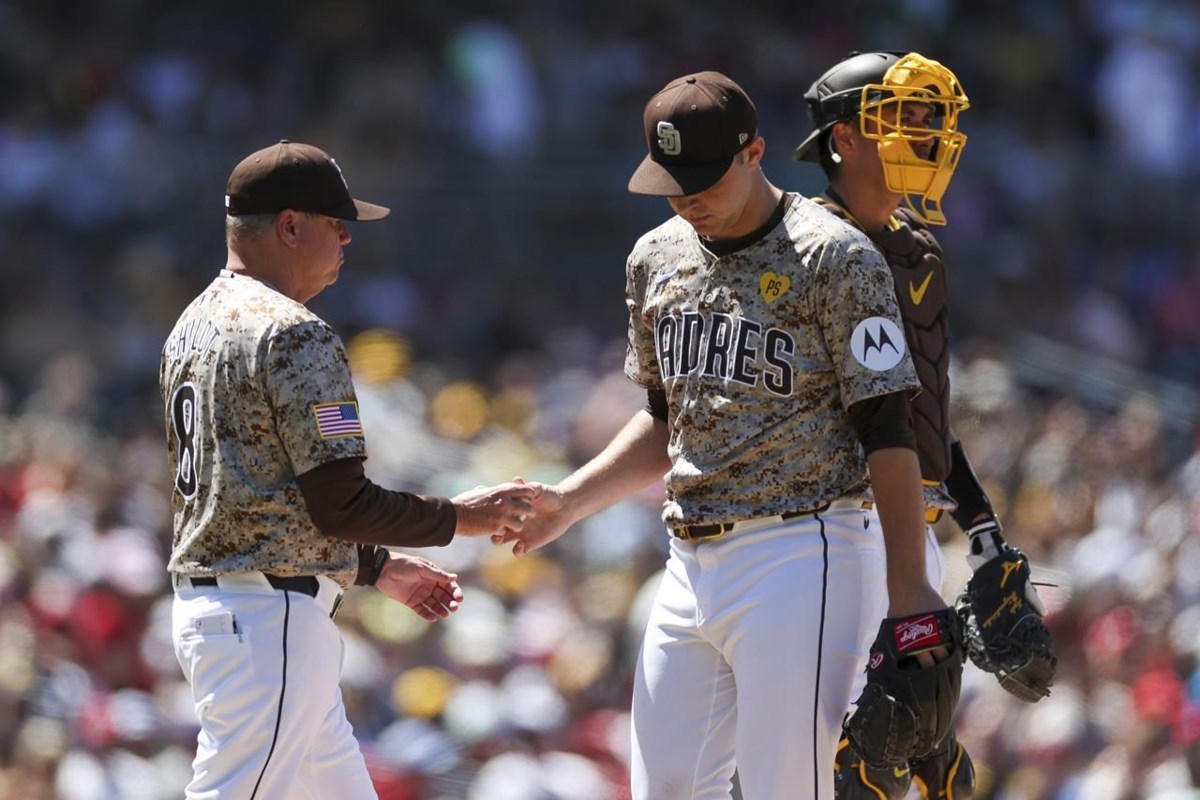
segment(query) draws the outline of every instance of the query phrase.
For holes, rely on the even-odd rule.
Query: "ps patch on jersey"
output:
[[[883,372],[895,367],[902,359],[906,351],[906,342],[904,334],[896,323],[885,317],[873,316],[862,321],[855,328],[852,335],[850,345],[853,356],[861,365],[872,371]]]
[[[363,437],[363,431],[356,402],[330,403],[314,404],[312,408],[317,422],[319,432],[323,439],[343,437]]]
[[[760,293],[765,301],[769,304],[780,298],[783,294],[787,292],[791,284],[791,279],[785,275],[777,275],[774,271],[769,271],[761,275],[759,285]]]

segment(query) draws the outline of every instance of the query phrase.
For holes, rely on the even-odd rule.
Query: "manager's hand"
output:
[[[457,574],[447,572],[431,562],[418,556],[393,553],[381,572],[375,584],[376,588],[389,598],[405,605],[427,621],[434,622],[455,612],[463,600],[463,593],[457,582]]]
[[[456,535],[495,535],[510,531],[520,531],[528,519],[535,514],[532,500],[538,488],[515,481],[495,486],[479,486],[451,498],[457,514]]]

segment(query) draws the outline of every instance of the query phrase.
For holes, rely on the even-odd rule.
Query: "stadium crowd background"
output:
[[[1200,10],[1188,0],[765,2],[744,4],[559,0],[449,3],[0,0],[0,556],[0,799],[147,800],[179,797],[194,747],[193,711],[169,642],[169,488],[156,377],[160,344],[180,309],[221,267],[224,181],[241,156],[283,137],[315,143],[337,156],[357,195],[392,206],[389,221],[356,230],[341,280],[313,304],[348,341],[366,423],[373,477],[394,488],[448,494],[515,475],[552,480],[592,455],[644,399],[623,376],[623,258],[638,235],[667,216],[666,204],[625,193],[627,176],[644,153],[639,114],[647,97],[677,73],[715,67],[738,79],[757,101],[774,182],[810,193],[823,188],[817,169],[787,159],[808,128],[800,96],[819,71],[851,49],[916,49],[953,67],[974,103],[961,122],[971,139],[945,205],[952,224],[941,235],[952,271],[957,428],[999,507],[1009,536],[1042,566],[1061,666],[1051,698],[1024,707],[968,666],[960,731],[981,770],[979,800],[1179,800],[1200,797],[1200,400]],[[543,554],[517,560],[483,542],[461,541],[430,556],[461,574],[468,600],[456,617],[432,627],[370,592],[356,589],[338,619],[347,639],[345,701],[385,800],[601,800],[624,797],[628,687],[647,597],[665,553],[657,487],[594,518]],[[963,537],[940,530],[952,551]]]

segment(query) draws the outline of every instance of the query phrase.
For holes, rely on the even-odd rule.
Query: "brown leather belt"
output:
[[[719,537],[732,530],[737,522],[723,523],[699,524],[674,527],[669,530],[674,537],[685,540]],[[821,513],[828,510],[835,505],[848,509],[860,508],[866,510],[873,509],[873,503],[869,501],[851,501],[840,500],[823,504],[816,508],[802,511],[788,512],[778,515],[782,521]],[[929,524],[936,524],[944,513],[942,509],[930,507],[925,510],[925,521]]]
[[[734,521],[726,523],[698,524],[674,527],[669,530],[673,536],[680,539],[688,540],[717,537],[729,532],[739,523]],[[836,505],[847,510],[866,508],[867,504],[856,501],[839,500],[827,503],[814,508],[801,511],[785,512],[777,516],[782,520],[788,520],[804,516],[809,516],[821,513]],[[742,520],[748,522],[753,520]]]

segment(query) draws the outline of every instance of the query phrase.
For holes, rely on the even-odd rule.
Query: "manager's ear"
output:
[[[301,221],[299,212],[289,209],[277,213],[275,221],[275,234],[286,246],[293,247],[297,246],[298,234],[298,229]]]

